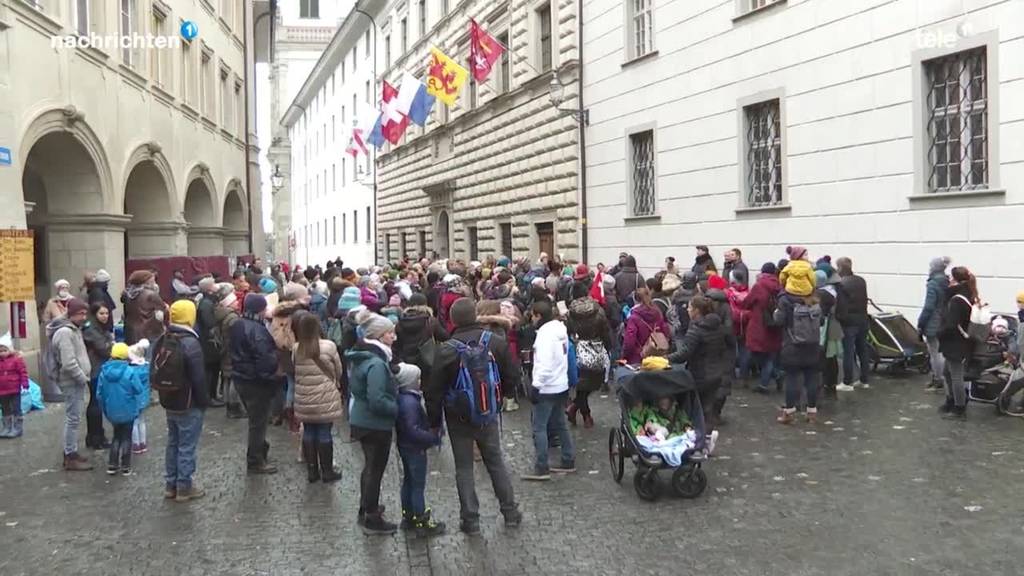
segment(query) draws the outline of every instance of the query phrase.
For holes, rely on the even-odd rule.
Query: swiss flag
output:
[[[483,83],[491,71],[494,64],[506,49],[477,24],[475,20],[471,19],[470,44],[470,68],[477,83]]]
[[[409,118],[397,110],[398,100],[397,102],[398,91],[386,81],[383,81],[381,130],[384,138],[393,145],[397,145],[403,135],[409,124]]]

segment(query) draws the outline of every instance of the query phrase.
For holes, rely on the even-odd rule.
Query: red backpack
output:
[[[746,326],[749,319],[750,311],[743,308],[741,304],[749,294],[749,290],[740,291],[730,287],[727,291],[727,299],[730,305],[733,321],[733,325],[734,333],[738,336],[743,336],[746,331]]]

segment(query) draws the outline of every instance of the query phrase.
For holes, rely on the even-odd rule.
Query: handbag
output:
[[[421,367],[421,369],[429,370],[433,368],[435,360],[436,348],[437,347],[435,339],[431,336],[431,337],[421,342],[417,348],[417,362],[414,362]]]
[[[668,338],[662,333],[657,331],[641,318],[638,315],[637,318],[650,330],[648,338],[641,350],[641,357],[644,358],[651,356],[667,356],[670,349]]]
[[[582,369],[590,371],[598,371],[602,372],[606,371],[610,363],[608,354],[603,343],[599,340],[580,340],[577,345],[576,352],[578,366]]]

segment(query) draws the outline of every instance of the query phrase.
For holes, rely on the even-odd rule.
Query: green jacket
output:
[[[381,351],[371,346],[359,344],[345,353],[345,361],[349,370],[348,380],[351,397],[351,403],[349,419],[350,426],[382,431],[389,431],[394,428],[397,416],[397,400],[398,390],[397,383]]]

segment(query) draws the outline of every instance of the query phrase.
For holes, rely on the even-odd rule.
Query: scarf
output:
[[[392,349],[388,346],[378,340],[366,338],[363,339],[365,343],[376,347],[380,349],[384,353],[389,364],[392,360]]]

